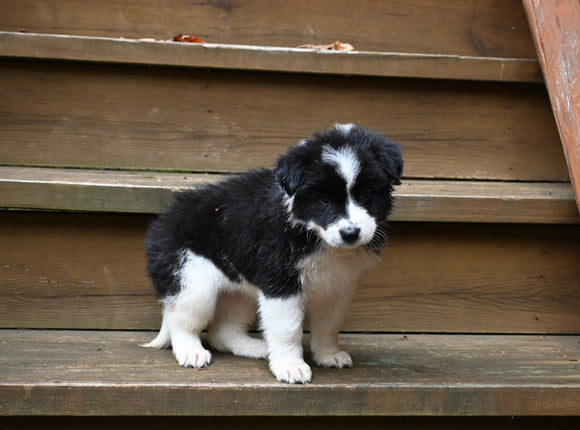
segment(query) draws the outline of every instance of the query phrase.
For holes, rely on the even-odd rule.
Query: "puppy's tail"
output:
[[[159,332],[155,339],[148,343],[139,345],[142,347],[161,349],[168,348],[171,344],[170,330],[165,322],[163,322]]]

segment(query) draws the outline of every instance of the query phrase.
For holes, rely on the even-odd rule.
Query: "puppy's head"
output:
[[[290,220],[294,223],[301,224],[318,235],[325,243],[332,247],[352,248],[365,245],[380,247],[384,241],[382,226],[392,208],[392,186],[400,183],[403,167],[400,147],[379,133],[365,129],[353,124],[338,124],[331,129],[317,133],[291,149],[279,158],[274,169],[275,176],[287,197],[287,204]]]

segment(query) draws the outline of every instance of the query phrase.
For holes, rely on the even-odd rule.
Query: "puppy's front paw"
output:
[[[339,368],[352,367],[353,362],[349,354],[345,351],[339,350],[331,353],[317,354],[314,355],[314,361],[319,365],[325,367]]]
[[[275,377],[281,382],[296,383],[307,383],[311,381],[312,377],[312,372],[310,367],[302,360],[298,360],[286,361],[283,360],[275,362],[270,362],[270,368]]]
[[[174,355],[176,359],[180,366],[199,369],[204,367],[210,364],[212,356],[210,352],[202,348],[191,348],[189,349],[174,351]]]

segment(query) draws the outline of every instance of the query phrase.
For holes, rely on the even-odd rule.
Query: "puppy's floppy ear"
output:
[[[300,186],[302,182],[303,173],[305,166],[304,160],[296,146],[284,154],[279,157],[273,170],[274,176],[286,193],[290,196],[294,195],[297,190]]]
[[[383,136],[375,143],[377,143],[375,155],[384,171],[391,179],[391,185],[400,185],[402,177],[404,164],[400,147],[396,144]]]

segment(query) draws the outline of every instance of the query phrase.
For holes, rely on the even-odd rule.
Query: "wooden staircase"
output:
[[[577,163],[561,147],[576,149],[579,137],[560,138],[521,1],[394,1],[370,2],[322,1],[133,1],[24,0],[0,3],[0,208],[0,425],[59,428],[142,425],[270,427],[471,428],[546,428],[573,424],[580,411],[580,219],[570,176]],[[313,384],[296,387],[275,382],[265,363],[216,353],[213,365],[199,372],[176,366],[169,352],[138,348],[159,327],[160,313],[144,271],[143,236],[152,215],[168,205],[174,191],[221,179],[224,174],[272,164],[277,155],[306,136],[337,122],[354,122],[380,130],[402,145],[406,163],[404,181],[396,190],[397,202],[390,240],[380,267],[362,281],[341,339],[352,353],[356,367],[347,370],[315,369]],[[296,49],[304,43],[330,43],[340,38],[357,49],[349,53]],[[207,42],[202,45],[164,41],[179,33],[190,33]],[[143,418],[151,415],[183,418]]]

